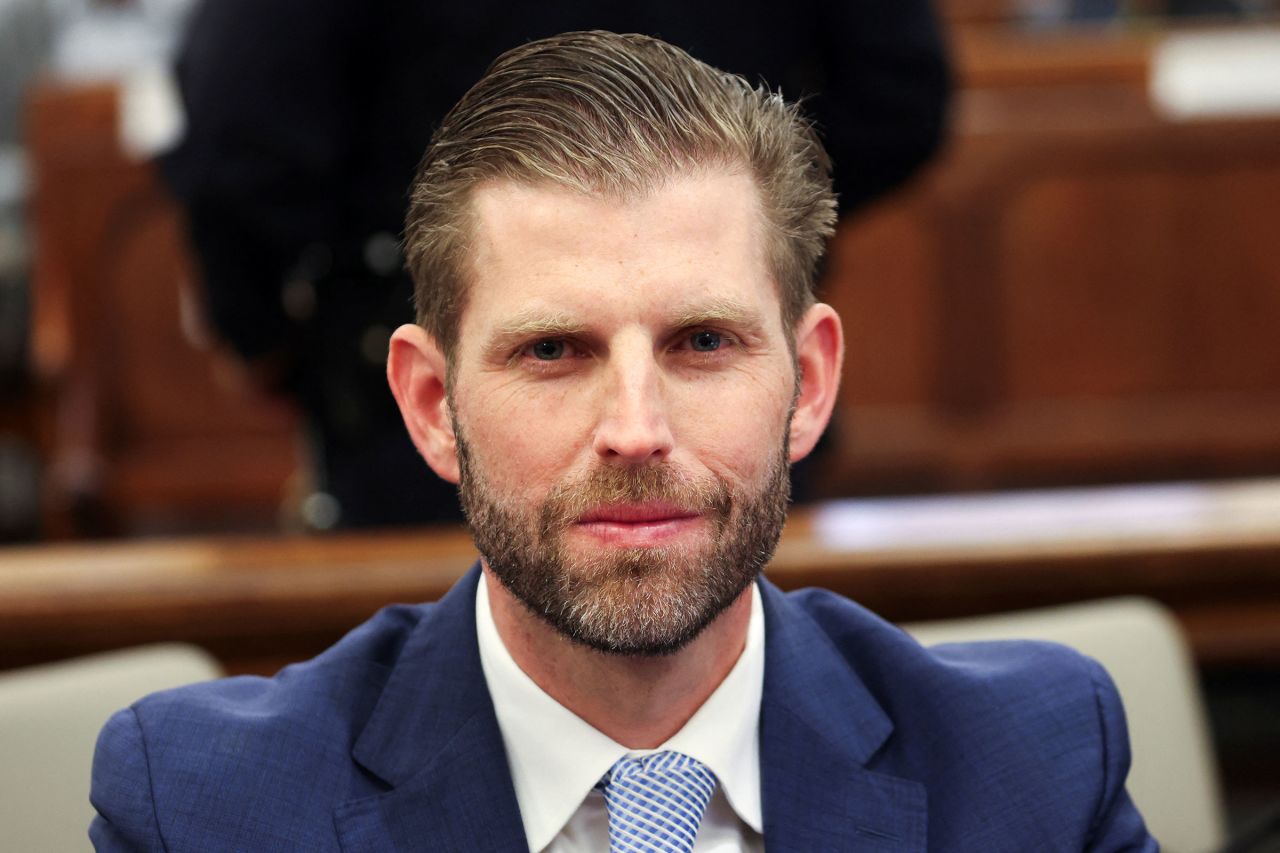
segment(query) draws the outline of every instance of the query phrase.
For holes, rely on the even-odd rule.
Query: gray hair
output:
[[[406,265],[414,280],[417,318],[451,360],[466,299],[472,190],[484,182],[501,179],[532,185],[555,185],[587,194],[634,198],[652,191],[683,169],[717,167],[743,170],[752,176],[759,193],[766,234],[765,256],[777,286],[788,336],[812,301],[819,261],[837,218],[830,161],[813,129],[797,108],[775,93],[702,63],[678,48],[648,36],[596,31],[569,33],[525,44],[502,55],[446,116],[426,152],[411,188],[405,236]]]

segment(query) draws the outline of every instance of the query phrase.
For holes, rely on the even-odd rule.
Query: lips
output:
[[[680,536],[688,533],[701,525],[702,517],[700,513],[674,504],[658,502],[610,505],[594,508],[581,516],[575,526],[576,531],[591,537],[601,544],[634,548],[642,548],[665,544]]]
[[[579,518],[579,524],[591,524],[600,523],[626,525],[637,524],[651,524],[697,517],[698,512],[665,502],[646,502],[637,504],[619,504],[594,508]]]

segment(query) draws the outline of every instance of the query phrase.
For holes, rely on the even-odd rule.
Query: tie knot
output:
[[[677,851],[684,853],[691,851],[703,816],[715,788],[716,779],[709,769],[691,757],[674,751],[666,751],[638,757],[624,757],[614,764],[607,776],[603,787],[609,818],[610,851]]]
[[[714,790],[714,775],[703,765],[695,759],[685,754],[673,751],[664,751],[642,756],[624,757],[615,762],[609,773],[609,781],[638,777],[689,776],[695,778],[704,776],[710,780]]]

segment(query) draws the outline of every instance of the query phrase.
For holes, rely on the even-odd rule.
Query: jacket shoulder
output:
[[[1035,640],[980,641],[923,646],[907,633],[843,597],[817,589],[788,594],[788,601],[809,616],[892,721],[894,732],[871,762],[876,770],[924,782],[929,792],[930,837],[969,838],[981,850],[1025,849],[1031,838],[1037,849],[1060,850],[1064,837],[1082,841],[1085,849],[1156,849],[1123,787],[1131,757],[1121,698],[1101,664],[1065,645]]]
[[[90,833],[99,849],[249,849],[260,843],[263,826],[285,834],[276,849],[326,849],[332,842],[332,831],[311,838],[306,827],[328,827],[333,804],[376,791],[376,783],[353,770],[350,747],[373,708],[410,635],[433,605],[387,607],[315,659],[287,667],[274,677],[238,676],[150,694],[112,717],[100,734],[93,764],[91,799],[98,812]],[[238,814],[238,823],[204,821],[201,816]],[[209,802],[232,797],[236,802]]]

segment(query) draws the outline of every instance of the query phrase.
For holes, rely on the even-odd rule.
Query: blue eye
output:
[[[565,353],[565,343],[560,340],[549,339],[536,342],[531,346],[531,351],[535,358],[539,360],[548,361],[557,360],[563,357]]]
[[[722,336],[715,332],[705,330],[693,333],[690,339],[691,348],[695,351],[700,352],[711,352],[719,349],[722,343]]]

